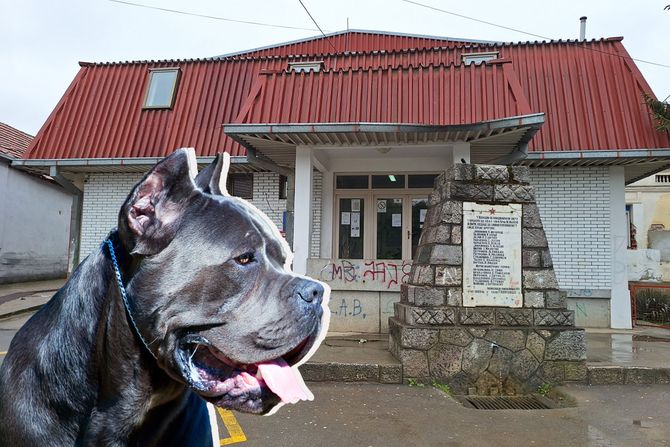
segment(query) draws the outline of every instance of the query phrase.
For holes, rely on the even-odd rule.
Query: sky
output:
[[[229,22],[148,9],[106,0],[0,0],[0,121],[33,135],[37,133],[79,70],[78,61],[92,62],[209,57],[318,35],[314,25],[298,0],[189,0],[125,0],[130,2],[212,16],[309,29],[305,30],[277,28]],[[624,45],[632,57],[669,66],[665,67],[636,62],[659,100],[670,96],[670,10],[663,10],[670,0],[559,0],[555,1],[525,0],[516,1],[484,0],[457,1],[445,0],[414,0],[445,10],[550,38],[574,39],[579,37],[579,16],[588,16],[586,38],[624,36]],[[539,39],[526,34],[481,23],[421,7],[401,0],[302,0],[321,28],[327,32],[346,30],[348,18],[350,28],[511,42]]]

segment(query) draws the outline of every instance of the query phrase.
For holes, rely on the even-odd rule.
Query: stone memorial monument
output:
[[[390,351],[402,362],[404,378],[427,382],[434,380],[448,385],[456,394],[503,395],[522,394],[535,391],[542,384],[586,380],[585,331],[574,327],[574,312],[566,309],[566,297],[559,291],[547,242],[526,167],[460,164],[439,176],[436,180],[408,284],[401,285],[401,301],[395,305],[395,316],[390,318]]]

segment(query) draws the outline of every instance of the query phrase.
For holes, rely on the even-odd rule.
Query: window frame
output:
[[[177,91],[181,75],[181,71],[180,67],[162,67],[160,68],[149,68],[148,78],[142,108],[143,110],[172,109],[174,105]],[[176,73],[170,93],[170,100],[168,105],[148,105],[147,102],[149,98],[149,93],[151,88],[153,75],[158,72],[174,72]]]

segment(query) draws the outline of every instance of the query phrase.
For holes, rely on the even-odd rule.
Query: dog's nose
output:
[[[319,283],[312,281],[306,280],[302,280],[296,288],[295,293],[303,300],[309,303],[313,303],[320,304],[323,299],[324,289]]]

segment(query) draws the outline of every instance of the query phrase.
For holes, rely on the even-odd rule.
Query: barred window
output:
[[[230,194],[245,199],[253,200],[253,174],[234,173],[228,175],[227,182],[227,189]]]

